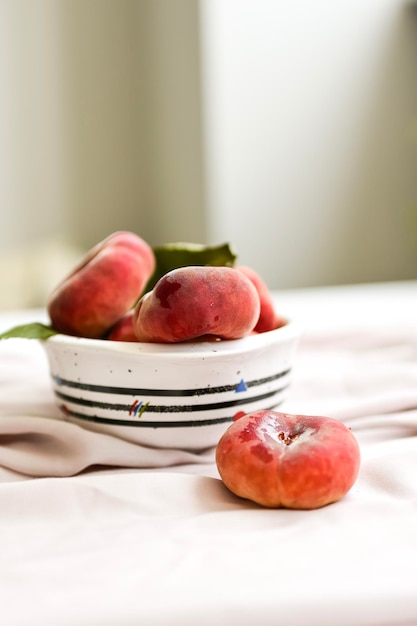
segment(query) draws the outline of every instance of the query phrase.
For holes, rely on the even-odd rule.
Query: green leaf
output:
[[[198,266],[234,266],[237,258],[229,243],[222,244],[217,246],[206,246],[201,244],[179,242],[153,247],[156,260],[156,268],[154,273],[147,285],[145,291],[151,290],[159,279],[168,272],[174,269],[191,265]]]
[[[12,338],[20,338],[44,340],[58,333],[50,327],[38,322],[34,322],[32,323],[16,326],[0,334],[0,340]]]

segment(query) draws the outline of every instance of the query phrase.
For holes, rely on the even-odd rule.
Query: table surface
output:
[[[131,444],[64,423],[55,407],[45,354],[37,341],[11,339],[0,343],[0,622],[6,626],[63,626],[198,625],[395,626],[417,624],[417,281],[275,291],[277,307],[303,324],[290,393],[282,410],[293,413],[329,415],[347,423],[359,441],[362,459],[359,477],[352,489],[341,501],[313,511],[267,510],[229,494],[219,478],[212,449],[199,456],[179,452],[172,461],[144,465],[143,451]],[[46,320],[44,311],[5,311],[0,314],[0,331],[25,321]]]

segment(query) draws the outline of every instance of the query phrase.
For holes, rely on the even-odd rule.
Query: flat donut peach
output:
[[[270,291],[267,285],[256,271],[250,267],[246,266],[237,266],[236,269],[246,275],[251,280],[258,292],[260,299],[260,313],[259,318],[254,329],[257,332],[266,332],[285,325],[285,320],[278,315],[275,308],[275,304]]]
[[[224,339],[236,339],[250,334],[258,320],[260,308],[259,296],[252,282],[240,272],[230,267],[188,266],[170,271],[159,280],[152,291],[144,295],[137,305],[134,315],[133,324],[134,332],[139,341],[169,343],[186,341],[205,336],[215,336]]]
[[[236,495],[270,508],[315,509],[337,501],[348,492],[355,482],[360,467],[360,453],[359,446],[352,432],[342,423],[330,417],[285,414],[270,410],[261,410],[238,418],[225,432],[219,440],[216,450],[216,462],[219,473],[226,487]]]
[[[48,299],[47,308],[53,328],[61,333],[92,338],[100,338],[133,306],[140,296],[155,267],[155,258],[151,247],[139,236],[128,231],[117,231],[91,249],[80,263],[53,291]]]

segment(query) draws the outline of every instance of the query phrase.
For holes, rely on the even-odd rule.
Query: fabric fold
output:
[[[103,433],[97,433],[60,419],[31,416],[16,416],[8,417],[2,416],[0,420],[0,465],[20,473],[36,477],[47,476],[69,476],[77,474],[89,467],[98,465],[135,468],[155,468],[175,466],[180,464],[207,463],[213,460],[213,449],[208,449],[201,453],[175,449],[156,449],[129,442]]]

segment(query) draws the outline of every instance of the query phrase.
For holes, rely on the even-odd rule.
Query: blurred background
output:
[[[403,0],[93,0],[0,0],[0,308],[42,306],[52,286],[68,271],[85,251],[114,230],[131,229],[154,245],[177,241],[212,244],[231,242],[241,263],[253,266],[272,289],[417,279],[417,3]]]

